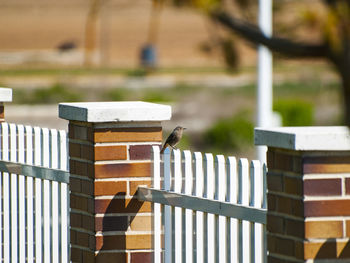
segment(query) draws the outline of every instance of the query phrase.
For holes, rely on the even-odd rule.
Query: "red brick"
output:
[[[305,157],[303,161],[303,173],[305,174],[318,173],[346,173],[350,172],[350,156],[322,156],[320,157]]]
[[[151,165],[150,161],[145,163],[127,163],[105,164],[96,164],[95,167],[95,177],[98,178],[115,178],[138,177],[150,177],[151,175]]]
[[[101,251],[97,254],[96,259],[96,263],[106,263],[111,262],[126,263],[128,262],[127,258],[127,253],[119,252],[113,252],[103,253],[103,251]]]
[[[350,257],[350,247],[348,242],[339,241],[335,239],[331,239],[324,242],[319,242],[317,243],[305,242],[304,246],[305,252],[305,259],[338,259],[336,258],[343,259],[349,259]]]
[[[317,196],[330,196],[341,195],[342,193],[341,179],[313,179],[311,180],[305,180],[304,183],[304,195]]]
[[[139,201],[135,198],[131,199],[99,199],[95,200],[95,213],[130,213],[147,212],[151,212],[151,203],[149,202],[143,202]]]
[[[350,178],[346,178],[345,181],[345,189],[346,187],[345,191],[348,196],[350,193]]]
[[[301,196],[303,193],[303,185],[302,178],[294,177],[284,176],[284,192],[288,194],[299,196]]]
[[[131,258],[130,263],[149,263],[153,262],[152,259],[152,252],[135,252],[130,254]]]
[[[125,181],[95,181],[95,185],[94,183],[95,189],[95,196],[110,195],[117,195],[124,194],[125,196],[127,189],[127,182]]]
[[[338,238],[343,237],[343,221],[307,221],[309,222],[305,222],[305,238]]]
[[[152,238],[151,234],[134,234],[132,235],[113,235],[97,236],[96,239],[96,250],[114,250],[121,249],[151,249],[152,247]]]
[[[283,152],[277,151],[273,148],[269,148],[268,150],[267,157],[267,162],[269,169],[269,171],[279,170],[284,171],[290,171],[296,173],[300,173],[301,171],[301,157],[296,155],[293,155],[288,152]]]
[[[126,160],[127,158],[127,149],[126,145],[120,145],[116,146],[96,146],[95,149],[94,159],[95,161],[112,160]]]
[[[96,129],[94,132],[94,142],[144,142],[148,141],[153,142],[153,141],[158,142],[162,142],[162,127],[156,127],[142,128],[110,128]]]
[[[270,191],[283,192],[283,176],[281,175],[277,175],[269,173],[267,175],[267,189]]]
[[[128,225],[128,216],[105,216],[103,217],[96,217],[95,220],[95,231],[127,231]]]
[[[69,130],[68,135],[70,139],[75,139],[88,141],[92,142],[93,135],[92,132],[92,127],[86,126],[82,126],[75,124],[77,123],[70,122],[69,125]]]
[[[308,217],[329,216],[350,216],[350,200],[322,200],[318,201],[305,201],[304,204],[305,216]]]
[[[130,160],[149,160],[151,159],[152,147],[154,145],[130,145],[129,148],[129,152]]]
[[[147,181],[143,180],[144,181],[130,181],[129,183],[130,195],[132,195],[132,196],[136,194],[137,189],[139,185],[148,186],[146,187],[151,187],[152,182],[151,179]]]

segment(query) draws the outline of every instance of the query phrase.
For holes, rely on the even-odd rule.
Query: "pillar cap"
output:
[[[287,127],[265,128],[255,128],[255,145],[265,145],[269,147],[273,147],[301,151],[350,151],[350,132],[348,127],[342,126],[325,126],[323,127]]]
[[[171,106],[137,101],[124,101],[120,102],[92,102],[70,103],[59,103],[59,117],[68,120],[87,122],[94,122],[98,123],[103,122],[118,122],[159,121],[170,120],[171,116]]]
[[[0,102],[12,102],[12,89],[10,88],[6,88],[0,87]]]

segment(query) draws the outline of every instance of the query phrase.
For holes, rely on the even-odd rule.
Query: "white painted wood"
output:
[[[185,211],[185,225],[184,229],[185,233],[185,241],[184,239],[185,247],[185,262],[188,263],[192,263],[194,258],[193,249],[193,210],[187,209]],[[184,167],[185,185],[183,193],[187,194],[188,195],[192,195],[193,193],[193,184],[192,163],[192,159],[191,152],[189,151],[183,151],[182,160],[183,158],[184,163]]]
[[[14,263],[18,261],[18,210],[17,195],[18,179],[18,175],[14,174],[10,174],[11,181],[11,185],[10,189],[11,193],[10,197],[11,209],[11,259]],[[15,162],[17,161],[17,128],[15,124],[10,124],[10,161]]]
[[[4,226],[10,226],[10,175],[7,173],[3,173],[3,226],[4,232],[3,236],[4,248],[4,255],[3,253],[4,262],[10,262],[10,228]],[[9,125],[6,123],[1,123],[2,131],[2,159],[5,160],[9,160]]]
[[[214,173],[214,164],[213,155],[208,153],[206,153],[204,158],[205,176],[206,181],[205,184],[206,193],[205,197],[209,199],[214,199],[215,182]],[[215,227],[215,215],[211,214],[207,214],[207,258],[208,262],[215,262]]]
[[[62,182],[60,188],[61,192],[60,196],[61,202],[60,213],[61,213],[60,217],[61,221],[61,237],[60,235],[61,242],[60,247],[61,245],[60,255],[61,253],[61,262],[69,262],[69,236],[68,232],[69,228],[68,224],[69,208],[69,204],[68,199],[69,201],[68,185]],[[68,156],[67,147],[67,135],[65,131],[61,130],[59,132],[59,147],[60,151],[59,162],[59,168],[63,170],[68,170],[68,164],[67,159],[68,161],[67,154]]]
[[[27,197],[26,208],[27,214],[26,221],[26,225],[27,233],[26,231],[27,247],[27,262],[30,263],[34,262],[34,222],[33,213],[34,209],[33,200],[33,177],[26,177],[26,189]],[[33,164],[33,132],[31,126],[25,126],[26,140],[26,164]]]
[[[226,181],[225,157],[222,155],[217,155],[215,159],[215,195],[215,199],[224,202],[226,199],[226,187],[227,179]],[[226,262],[227,258],[227,245],[226,240],[227,242],[226,231],[226,218],[223,216],[216,216],[216,227],[217,225],[216,232],[216,240],[217,238],[216,245],[216,262]]]
[[[195,242],[196,248],[196,254],[195,258],[197,263],[205,262],[204,261],[204,217],[203,212],[199,211],[196,211],[195,216],[196,214],[196,238]],[[203,197],[204,191],[203,189],[204,185],[203,167],[202,154],[199,152],[195,152],[193,155],[194,162],[195,184],[195,196],[199,197]]]
[[[170,263],[174,262],[172,260],[172,249],[173,251],[172,242],[172,210],[171,206],[164,205],[164,250],[165,248],[164,255],[164,262]],[[170,151],[169,146],[164,152],[163,156],[164,166],[164,190],[166,190],[170,191],[171,189],[171,168],[170,155]]]
[[[153,203],[153,211],[154,215],[153,219],[154,229],[153,228],[154,234],[154,263],[161,263],[162,261],[161,254],[162,250],[161,237],[162,233],[161,218],[161,205],[157,203]],[[160,175],[160,150],[158,146],[153,146],[152,149],[153,171],[153,179],[152,184],[154,189],[160,189],[161,176]]]
[[[25,189],[25,178],[23,175],[19,175],[18,178],[19,182],[18,195],[19,205],[18,203],[19,229],[18,227],[19,235],[19,262],[25,262],[26,258],[26,245],[25,234],[26,230],[25,223],[25,198],[26,194]],[[18,130],[18,162],[23,163],[25,162],[25,144],[24,127],[23,125],[19,125],[17,126]]]
[[[50,212],[51,208],[51,192],[50,181],[46,180],[43,180],[43,234],[44,256],[44,262],[47,263],[51,261],[51,233],[50,228],[51,220],[51,216]],[[42,158],[43,158],[42,163],[44,167],[50,167],[50,149],[49,130],[46,128],[42,128],[42,143],[43,141],[42,150],[43,153]]]
[[[55,263],[59,262],[59,206],[58,208],[59,203],[58,182],[52,181],[51,184],[52,189],[51,196],[52,218],[51,222],[52,242],[52,262]],[[58,153],[59,155],[58,148],[58,132],[54,129],[50,129],[50,149],[49,149],[51,157],[51,163],[50,167],[56,169],[58,168]]]
[[[42,262],[42,249],[43,245],[42,238],[42,183],[41,179],[35,178],[35,242],[35,255],[34,255],[36,262]],[[38,127],[34,127],[34,165],[42,165],[42,158],[41,149],[42,145],[41,138],[42,138],[41,129]]]
[[[174,262],[177,263],[181,263],[182,261],[182,208],[179,207],[175,207],[174,216],[174,235],[175,241],[174,245],[175,253],[175,258]],[[179,193],[181,193],[182,187],[181,159],[181,155],[180,150],[174,150],[172,151],[173,155],[173,162],[174,160],[173,166],[174,188],[174,192]]]
[[[240,189],[240,196],[241,204],[245,206],[249,206],[250,192],[249,171],[249,167],[248,160],[243,158],[239,160],[239,168],[240,184],[241,182]],[[242,224],[242,240],[240,241],[242,245],[242,262],[250,262],[250,251],[251,247],[250,244],[250,222],[248,221],[243,221]]]

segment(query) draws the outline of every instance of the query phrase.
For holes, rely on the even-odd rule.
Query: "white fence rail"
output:
[[[188,150],[181,153],[178,149],[171,152],[167,149],[164,154],[162,170],[159,151],[159,147],[153,147],[153,188],[139,187],[139,199],[154,202],[154,247],[155,251],[154,262],[164,262],[168,263],[175,262],[235,262],[266,262],[265,230],[266,218],[266,204],[265,181],[266,167],[260,165],[260,161],[252,161],[250,165],[246,159],[240,159],[237,164],[236,158],[230,156],[225,160],[224,156],[219,155],[214,158],[212,154],[205,154],[204,159],[198,151],[192,155]]]
[[[0,143],[1,156],[0,167],[0,194],[1,198],[0,207],[0,225],[1,229],[0,240],[0,258],[5,262],[69,262],[69,219],[68,184],[69,178],[67,156],[67,139],[66,132],[43,128],[4,123],[0,127],[1,138]]]

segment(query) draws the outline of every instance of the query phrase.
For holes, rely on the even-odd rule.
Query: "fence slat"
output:
[[[42,214],[42,183],[41,179],[35,178],[35,258],[36,262],[42,262],[42,245],[43,247],[42,238],[42,220],[41,222]],[[42,161],[41,146],[42,146],[41,137],[42,137],[41,130],[39,127],[34,127],[34,164],[37,165],[42,165]]]
[[[25,178],[22,174],[18,176],[19,184],[19,189],[18,187],[19,196],[18,194],[19,200],[19,208],[18,212],[19,218],[19,262],[25,262],[26,258],[25,251],[26,244],[25,237],[25,198],[26,194],[25,189]],[[24,133],[24,127],[23,125],[19,125],[17,126],[18,130],[18,162],[23,163],[25,162],[25,156]]]
[[[187,209],[185,211],[185,237],[184,241],[185,245],[185,262],[188,263],[192,263],[193,261],[193,210]],[[190,195],[194,194],[193,193],[193,182],[192,165],[192,161],[191,152],[189,151],[183,151],[184,168],[185,182],[184,193]]]
[[[164,246],[165,250],[164,255],[164,262],[171,263],[172,263],[172,250],[173,252],[172,243],[172,207],[170,206],[165,205],[164,208]],[[171,187],[171,168],[170,155],[170,151],[169,146],[164,152],[163,156],[164,164],[164,190],[166,190],[170,191]]]
[[[215,200],[218,200],[224,202],[226,198],[226,178],[225,159],[223,155],[217,155],[215,159],[215,196]],[[226,218],[223,216],[216,216],[217,221],[216,236],[217,239],[216,244],[216,262],[226,262],[227,258],[227,247],[226,240],[227,242],[226,233]]]
[[[18,261],[18,206],[17,199],[18,175],[14,174],[10,174],[11,182],[10,192],[11,192],[10,198],[11,208],[11,259],[14,263]],[[15,124],[10,124],[10,161],[15,162],[17,161],[17,137],[16,128]]]
[[[175,263],[181,263],[182,261],[182,212],[182,208],[178,207],[175,207],[174,218],[174,235],[175,241],[174,245],[175,253]],[[181,162],[181,158],[180,151],[178,150],[174,150],[172,151],[173,155],[173,159],[174,163],[173,166],[174,188],[174,192],[179,193],[181,193],[182,183]]]
[[[10,191],[9,186],[10,188],[9,179],[10,175],[7,173],[3,173],[3,213],[4,221],[3,219],[4,239],[4,262],[10,262],[10,228],[4,226],[9,226],[10,224],[10,204],[9,206],[10,198]],[[1,124],[2,128],[2,159],[8,161],[9,159],[9,127],[7,123],[3,123]]]
[[[205,156],[204,162],[205,172],[205,180],[206,178],[205,185],[206,192],[205,193],[205,197],[209,199],[214,199],[215,184],[214,173],[214,164],[213,155],[211,154],[206,153]],[[210,262],[215,262],[215,215],[211,214],[207,214],[207,249],[207,261]]]
[[[203,236],[204,230],[204,219],[203,212],[199,211],[196,211],[196,242],[195,240],[196,248],[196,262],[199,263],[204,262],[204,234]],[[194,162],[195,184],[195,196],[199,197],[203,197],[204,192],[203,188],[204,186],[203,169],[202,154],[199,152],[195,152],[193,155]]]
[[[58,207],[59,203],[58,182],[52,181],[51,184],[52,190],[51,197],[52,219],[51,225],[52,239],[52,262],[57,263],[59,260],[59,221],[58,223],[59,215]],[[51,163],[50,167],[56,169],[58,168],[59,153],[58,152],[58,132],[54,129],[50,129],[50,145]]]
[[[239,160],[239,166],[240,188],[240,198],[241,204],[245,206],[249,206],[250,193],[249,170],[249,164],[247,159],[243,158]],[[251,250],[250,243],[250,222],[248,221],[243,220],[243,222],[241,222],[241,238],[240,243],[242,244],[241,247],[241,251],[242,258],[240,262],[250,262],[250,248]]]
[[[34,230],[33,225],[34,221],[33,216],[33,178],[31,177],[27,177],[26,180],[27,188],[26,186],[27,196],[26,194],[27,201],[26,205],[27,205],[26,209],[27,221],[26,225],[27,233],[27,262],[30,263],[34,261]],[[26,163],[29,164],[33,164],[33,133],[32,128],[31,126],[27,126],[25,127],[26,139]]]

